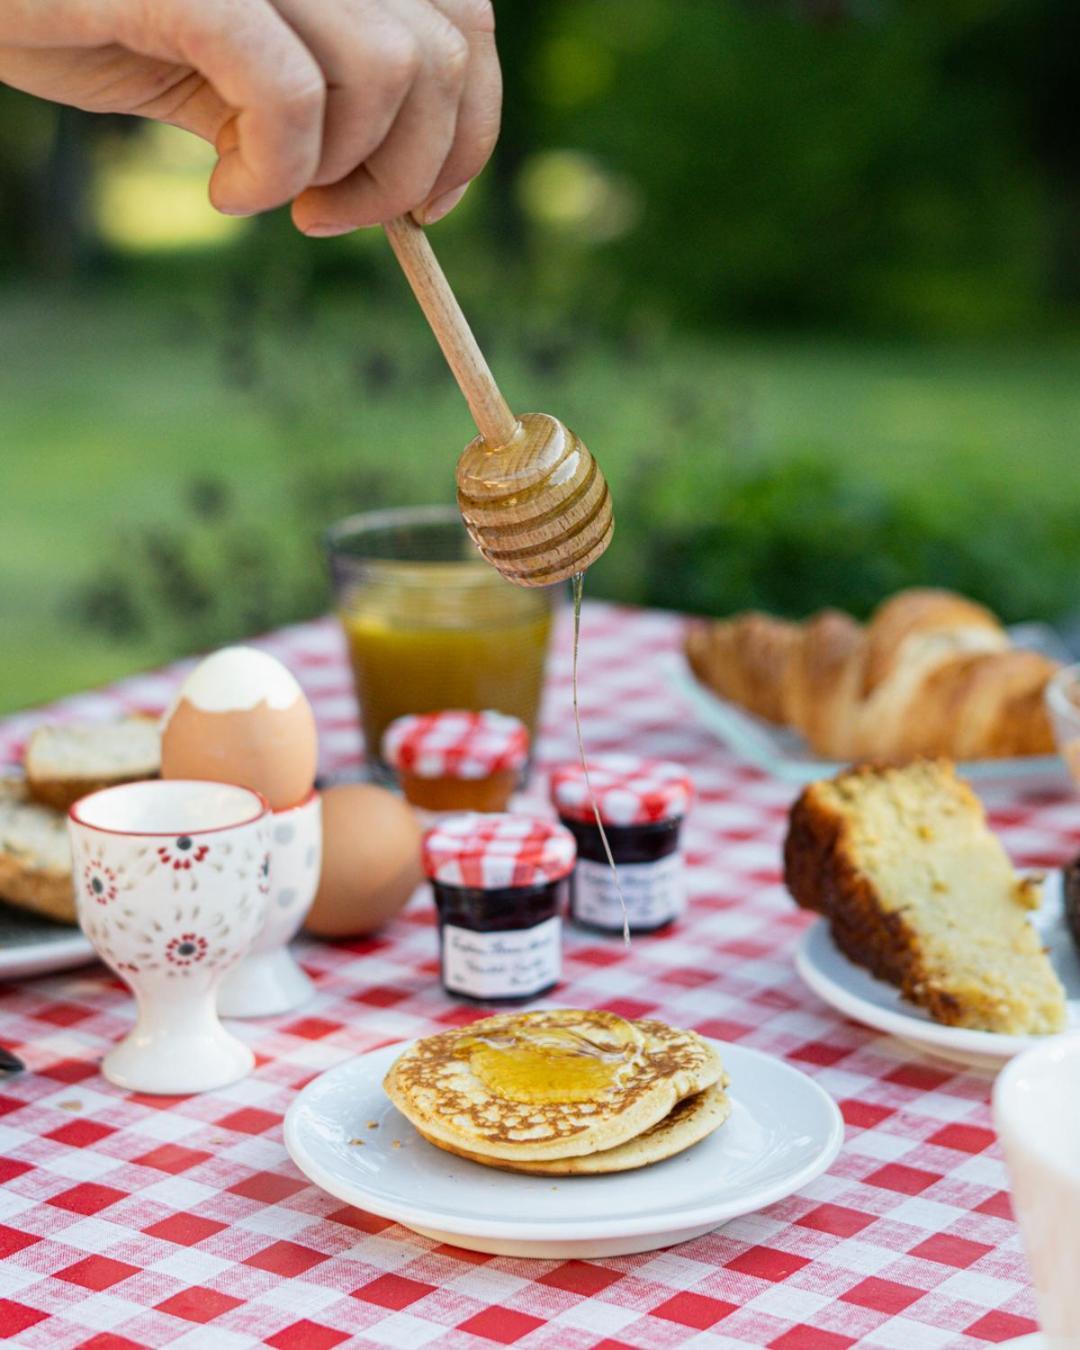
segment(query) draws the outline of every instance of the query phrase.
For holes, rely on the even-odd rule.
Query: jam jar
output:
[[[561,975],[561,916],[576,852],[573,833],[556,822],[508,813],[463,813],[445,817],[425,833],[422,845],[423,870],[432,883],[438,914],[442,984],[448,994],[483,1002],[523,1002],[552,990]]]
[[[681,765],[622,754],[599,755],[590,762],[588,780],[580,763],[569,764],[553,771],[550,787],[552,801],[564,825],[574,834],[579,855],[571,885],[570,914],[576,923],[603,932],[622,933],[625,925],[620,890],[626,907],[625,919],[631,933],[644,934],[662,929],[683,915],[686,903],[682,856],[679,844],[682,821],[693,797],[693,784]],[[589,790],[589,782],[617,870],[617,882],[608,861]]]
[[[447,710],[399,717],[388,726],[382,742],[383,759],[397,774],[403,793],[413,806],[433,813],[470,811],[489,812],[505,811],[527,760],[530,739],[524,723],[514,717],[494,711]]]

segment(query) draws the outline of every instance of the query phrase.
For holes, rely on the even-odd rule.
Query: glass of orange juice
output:
[[[337,609],[343,625],[353,670],[368,763],[377,778],[394,777],[380,756],[383,730],[400,715],[449,709],[494,710],[516,716],[535,734],[554,606],[562,588],[521,588],[507,581],[479,555],[452,505],[380,511],[352,516],[331,526],[325,537]]]

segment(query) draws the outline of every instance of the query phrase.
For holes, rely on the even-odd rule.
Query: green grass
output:
[[[77,623],[71,597],[107,561],[122,560],[124,530],[182,522],[193,478],[220,478],[235,486],[239,517],[274,533],[285,569],[318,570],[313,529],[292,506],[299,476],[312,470],[331,479],[359,466],[385,465],[395,501],[450,499],[454,459],[472,432],[460,398],[439,365],[430,336],[407,305],[332,296],[298,320],[277,316],[255,332],[256,375],[249,385],[230,375],[235,334],[224,305],[160,291],[140,297],[7,294],[0,305],[0,500],[4,506],[0,543],[0,711],[17,708],[178,655],[190,632],[165,620],[137,639],[117,644]],[[936,494],[944,483],[999,484],[1036,505],[1079,496],[1080,400],[1076,344],[1006,347],[918,347],[814,337],[653,340],[625,355],[588,342],[564,355],[506,325],[492,357],[510,397],[521,405],[554,411],[581,432],[604,466],[618,504],[643,460],[660,452],[695,457],[705,477],[739,464],[768,464],[810,451],[858,468],[901,491]],[[362,482],[327,504],[327,515],[342,515],[370,504]],[[598,588],[624,594],[618,552],[598,572]]]

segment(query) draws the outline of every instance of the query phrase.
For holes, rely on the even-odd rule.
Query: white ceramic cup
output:
[[[312,983],[291,954],[287,945],[298,931],[314,899],[320,876],[322,844],[321,797],[314,790],[302,804],[273,812],[269,819],[271,860],[270,869],[270,892],[265,919],[248,955],[227,973],[218,992],[218,1013],[232,1017],[270,1016],[290,1011],[307,1001],[314,992]]]
[[[1054,730],[1057,747],[1076,785],[1080,789],[1080,663],[1060,669],[1047,685],[1045,696],[1046,704]]]
[[[126,784],[96,792],[76,802],[68,813],[79,923],[100,956],[133,990],[137,1007],[136,1027],[103,1059],[103,1075],[120,1086],[145,1093],[183,1094],[218,1089],[244,1076],[255,1064],[251,1050],[221,1027],[216,1010],[216,992],[224,973],[247,953],[263,922],[269,895],[269,809],[264,798],[249,789],[218,783],[183,780],[158,780]]]
[[[1010,1174],[1014,1207],[1023,1236],[1035,1288],[1043,1339],[1025,1338],[1027,1345],[1043,1344],[1050,1350],[1076,1350],[1080,1345],[1080,1035],[1055,1036],[1010,1061],[996,1080],[993,1096],[994,1118]]]

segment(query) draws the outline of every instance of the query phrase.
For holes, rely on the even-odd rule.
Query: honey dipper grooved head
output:
[[[457,466],[457,500],[468,532],[486,559],[506,578],[522,586],[543,586],[568,579],[596,562],[611,541],[614,525],[610,491],[595,459],[576,434],[556,419],[540,412],[521,416],[516,436],[505,446],[493,448],[479,436],[466,447]]]

